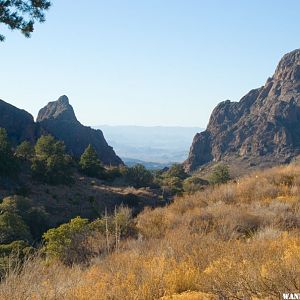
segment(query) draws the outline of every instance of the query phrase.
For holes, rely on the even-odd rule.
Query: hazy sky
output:
[[[300,27],[300,1],[296,0],[206,0],[105,0],[53,0],[53,6],[47,16],[47,22],[38,26],[31,39],[26,39],[16,32],[8,32],[0,26],[0,31],[6,34],[6,42],[0,44],[1,62],[0,84],[0,98],[28,111],[35,116],[40,108],[50,101],[56,100],[62,94],[68,95],[80,121],[88,125],[104,124],[206,126],[211,112],[216,104],[225,99],[238,100],[251,89],[263,85],[268,77],[272,75],[279,59],[285,53],[300,47],[299,39]]]

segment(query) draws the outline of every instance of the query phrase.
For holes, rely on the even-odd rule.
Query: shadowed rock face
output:
[[[107,165],[122,165],[123,163],[121,159],[116,155],[112,147],[109,146],[106,141],[101,130],[96,130],[86,126],[83,126],[77,119],[73,109],[70,104],[67,96],[62,96],[56,101],[50,102],[43,108],[38,113],[37,121],[44,130],[65,143],[67,150],[76,157],[80,157],[86,147],[90,144],[94,147],[101,161]]]
[[[27,140],[33,143],[35,141],[38,129],[33,119],[32,115],[25,111],[15,107],[12,105],[7,103],[0,99],[0,127],[6,129],[9,138],[14,147],[21,142]]]
[[[249,165],[253,161],[258,165],[266,160],[276,163],[283,163],[288,162],[295,156],[300,154],[300,49],[299,49],[285,55],[280,61],[273,77],[269,78],[264,86],[258,89],[252,90],[238,102],[232,102],[228,100],[220,103],[212,112],[207,129],[203,132],[197,134],[194,138],[188,159],[183,163],[187,171],[192,171],[209,162],[238,157],[249,161]]]

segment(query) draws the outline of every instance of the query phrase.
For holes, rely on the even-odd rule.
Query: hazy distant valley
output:
[[[190,146],[196,133],[204,130],[199,127],[175,127],[155,126],[151,127],[143,126],[118,126],[100,125],[95,127],[102,130],[105,137],[109,145],[111,145],[117,153],[127,165],[131,166],[137,163],[141,163],[150,169],[158,169],[170,165],[175,162],[182,162],[187,158]]]

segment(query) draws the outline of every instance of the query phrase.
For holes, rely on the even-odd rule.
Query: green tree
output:
[[[182,180],[186,179],[189,176],[185,171],[182,165],[183,164],[173,164],[166,173],[165,176],[170,177],[176,177]]]
[[[34,26],[35,22],[41,23],[45,21],[45,11],[48,10],[51,4],[50,1],[44,0],[12,0],[8,1],[4,0],[0,0],[0,23],[7,25],[9,29],[14,30],[19,30],[25,37],[29,37],[34,30]],[[0,41],[2,41],[6,38],[2,35],[0,35]]]
[[[7,244],[12,242],[16,240],[21,240],[30,241],[32,238],[28,227],[19,215],[16,214],[11,212],[5,212],[0,215],[0,244]]]
[[[126,169],[125,170],[124,174],[125,176],[125,180],[131,185],[138,188],[143,187],[148,187],[153,185],[153,177],[152,173],[148,170],[142,164],[138,164],[134,166]]]
[[[88,220],[80,217],[75,217],[77,218],[72,219],[69,223],[63,224],[56,228],[51,229],[44,233],[43,238],[45,242],[45,246],[44,250],[49,258],[59,259],[59,260],[68,265],[72,265],[72,264],[86,261],[90,254],[86,247],[84,246],[90,230]]]
[[[6,131],[4,128],[0,128],[0,176],[10,176],[15,175],[18,171],[18,165],[16,160],[13,155]]]
[[[65,146],[63,142],[55,140],[53,136],[49,135],[45,135],[40,137],[35,146],[35,156],[33,160],[32,165],[33,176],[37,179],[52,184],[63,184],[70,183],[72,180],[73,169],[72,166],[72,158],[66,154],[65,150]]]
[[[182,193],[183,189],[183,182],[186,178],[190,177],[189,176],[185,171],[182,165],[180,164],[174,164],[166,171],[163,170],[157,173],[155,180],[163,189],[163,196],[167,194],[173,195]]]
[[[222,184],[227,182],[231,179],[228,166],[223,164],[219,164],[221,165],[217,165],[213,170],[212,174],[210,175],[209,182],[212,184]]]
[[[15,151],[15,156],[20,159],[23,160],[27,161],[31,160],[34,156],[34,149],[30,142],[28,141],[24,141],[19,145],[18,145]]]
[[[48,215],[45,210],[43,206],[34,206],[31,200],[27,198],[20,196],[11,196],[3,199],[2,203],[0,205],[0,213],[8,212],[14,214],[19,215],[28,227],[32,236],[35,240],[39,240],[44,232],[48,229]]]
[[[101,163],[95,150],[92,145],[88,145],[84,152],[81,156],[79,164],[80,168],[80,171],[84,174],[91,177],[103,177],[105,172],[105,170]]]

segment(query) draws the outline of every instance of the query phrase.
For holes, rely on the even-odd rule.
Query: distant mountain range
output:
[[[164,167],[176,162],[182,162],[187,158],[194,134],[203,131],[203,129],[199,127],[184,127],[146,126],[118,126],[100,125],[93,128],[101,129],[108,143],[113,147],[117,154],[121,157],[125,164],[132,165],[136,163],[141,163],[150,169],[155,169]]]

